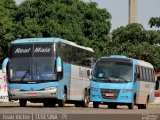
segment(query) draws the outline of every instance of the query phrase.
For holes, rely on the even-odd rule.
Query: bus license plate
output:
[[[35,93],[30,93],[29,96],[37,96],[37,94]]]
[[[106,93],[106,96],[109,97],[113,97],[114,95],[114,93]]]

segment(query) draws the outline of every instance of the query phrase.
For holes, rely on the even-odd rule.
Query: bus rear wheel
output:
[[[84,97],[84,101],[82,103],[82,107],[88,107],[89,105],[90,100],[89,99],[89,94],[85,93]]]
[[[27,103],[27,101],[25,100],[19,100],[20,107],[26,107]]]

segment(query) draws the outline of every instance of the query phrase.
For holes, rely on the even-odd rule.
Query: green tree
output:
[[[14,25],[13,20],[13,14],[16,8],[15,1],[13,0],[0,0],[0,12],[1,10],[0,14],[1,18],[0,16],[0,48],[1,46],[0,60],[2,63],[2,59],[5,57],[6,57],[8,50],[8,46],[10,42],[14,39],[13,32]]]
[[[150,17],[149,24],[152,29],[153,25],[155,27],[160,27],[160,17],[152,17],[151,19]]]
[[[160,45],[159,47],[160,41],[160,36],[159,31],[148,31],[144,29],[142,25],[138,24],[130,24],[124,27],[120,27],[113,31],[112,36],[112,42],[111,40],[108,44],[108,55],[112,54],[116,54],[123,55],[130,57],[144,60],[149,62],[153,64],[157,70],[160,66]]]
[[[105,44],[109,39],[108,34],[110,30],[111,26],[111,21],[110,23],[111,16],[107,10],[97,8],[97,4],[95,3],[84,3],[83,1],[77,0],[27,0],[27,1],[20,5],[17,10],[15,16],[15,22],[17,23],[16,27],[16,31],[15,34],[16,38],[42,37],[58,37],[72,41],[84,46],[86,46],[93,47],[95,51],[97,56],[98,56],[102,55],[105,48]]]

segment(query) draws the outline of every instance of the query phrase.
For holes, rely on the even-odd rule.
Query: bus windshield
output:
[[[95,68],[93,72],[93,81],[106,82],[117,82],[122,83],[126,82],[126,83],[131,81],[132,75],[132,64],[128,62],[112,61],[105,60],[101,61],[98,61],[95,66]]]
[[[46,44],[47,45],[42,44],[44,45],[37,45],[31,46],[33,45],[28,46],[28,48],[24,48],[24,46],[22,45],[18,45],[12,46],[11,56],[10,63],[10,67],[11,77],[10,81],[14,82],[19,81],[23,82],[24,81],[43,81],[52,80],[56,80],[55,75],[54,69],[55,65],[55,58],[52,49],[52,45]],[[28,53],[27,51],[28,49]]]

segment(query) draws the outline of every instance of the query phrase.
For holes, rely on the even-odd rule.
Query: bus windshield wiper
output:
[[[26,76],[29,72],[29,69],[28,69],[23,76],[21,80],[22,82]]]

